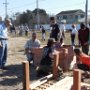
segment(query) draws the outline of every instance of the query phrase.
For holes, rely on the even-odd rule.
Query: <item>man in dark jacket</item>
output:
[[[53,17],[50,18],[51,24],[51,29],[50,38],[54,38],[56,42],[57,41],[59,40],[59,37],[58,37],[60,33],[59,27],[57,23],[56,22],[55,18]]]
[[[82,51],[86,54],[88,55],[89,47],[88,40],[89,42],[89,29],[86,27],[85,26],[82,22],[80,25],[80,28],[78,32],[78,36],[79,42],[82,47]]]

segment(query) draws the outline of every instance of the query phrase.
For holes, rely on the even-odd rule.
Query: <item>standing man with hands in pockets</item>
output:
[[[5,21],[2,21],[2,17],[0,17],[0,69],[6,69],[5,65],[7,60],[7,42],[8,38],[7,34],[8,32],[8,28],[11,24],[10,20],[9,19],[5,19]]]

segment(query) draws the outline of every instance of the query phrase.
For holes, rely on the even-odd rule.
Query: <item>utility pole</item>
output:
[[[7,3],[8,5],[7,0],[4,1],[6,2],[2,4],[5,4],[5,18],[8,18],[7,9]]]
[[[39,9],[38,0],[36,0],[36,5],[37,9],[36,7],[37,11],[37,29],[39,29],[40,18],[39,17]]]
[[[85,9],[85,23],[87,27],[87,23],[88,11],[88,0],[86,0]]]

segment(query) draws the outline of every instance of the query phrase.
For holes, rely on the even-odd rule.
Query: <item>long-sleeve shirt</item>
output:
[[[78,38],[81,45],[85,45],[83,44],[88,43],[89,37],[89,29],[87,28],[83,29],[80,29],[78,32]]]
[[[0,22],[0,38],[6,39],[7,37],[7,32],[8,34],[7,29],[7,28],[4,22]]]

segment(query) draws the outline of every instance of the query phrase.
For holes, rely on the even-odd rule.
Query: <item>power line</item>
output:
[[[16,9],[18,8],[18,9],[24,7],[30,6],[36,3],[35,1],[31,3],[25,4],[21,6],[18,6],[18,7],[9,8],[9,10],[11,11],[11,10]],[[82,3],[72,4],[72,5],[65,5],[65,7],[68,7],[69,6],[71,7],[71,6],[74,6],[74,5],[80,5]],[[39,3],[43,1],[46,1],[46,0],[39,0]],[[60,8],[64,8],[64,7],[60,7]],[[85,2],[84,2],[85,3]],[[59,8],[59,7],[58,8]],[[55,9],[56,9],[56,8]]]
[[[8,12],[11,12],[11,10],[18,9],[23,7],[30,6],[36,3],[35,0],[34,2],[27,4],[22,5],[22,6],[10,8],[9,7]],[[53,9],[57,9],[67,7],[68,9],[68,6],[71,6],[69,7],[79,5],[83,3],[84,3],[86,2],[81,2],[79,3],[74,4],[70,5],[66,5],[64,7],[62,6],[63,7],[53,8],[49,8],[49,10]],[[47,1],[45,0],[39,0],[39,3],[43,1]],[[7,4],[9,3],[5,4],[7,8]],[[6,0],[6,1],[7,1],[8,0]],[[7,11],[6,10],[6,12],[7,12]],[[1,11],[1,13],[2,13],[2,12]]]
[[[18,8],[18,9],[24,7],[30,6],[36,3],[34,2],[26,4],[25,4],[21,6],[10,8],[9,7],[9,11],[11,9],[12,10]]]
[[[37,3],[36,2],[35,0],[34,2],[26,4],[25,4],[21,6],[10,8],[9,7],[7,11],[6,6],[5,9],[5,16],[8,16],[6,15],[8,11],[8,13],[10,12],[16,10],[14,9],[19,9],[23,7],[32,6],[32,5]],[[39,0],[39,3],[43,1],[47,1],[45,0]],[[1,12],[0,10],[1,15],[3,13],[4,14],[3,10]],[[5,4],[7,7],[8,2],[6,5],[6,1],[5,3],[2,4]],[[35,6],[35,8],[36,8],[36,7]]]
[[[23,7],[32,6],[32,5],[37,3],[36,2],[35,0],[34,2],[25,4],[17,7],[9,8],[10,11],[14,9],[17,9],[18,7],[18,9]],[[39,3],[43,1],[47,1],[45,0],[40,0]]]
[[[66,8],[64,7],[68,8],[74,6],[76,6],[82,4],[84,5],[85,2],[82,2],[78,3],[70,5],[65,5],[60,7],[54,8],[49,8],[51,11],[51,9],[55,9]]]

